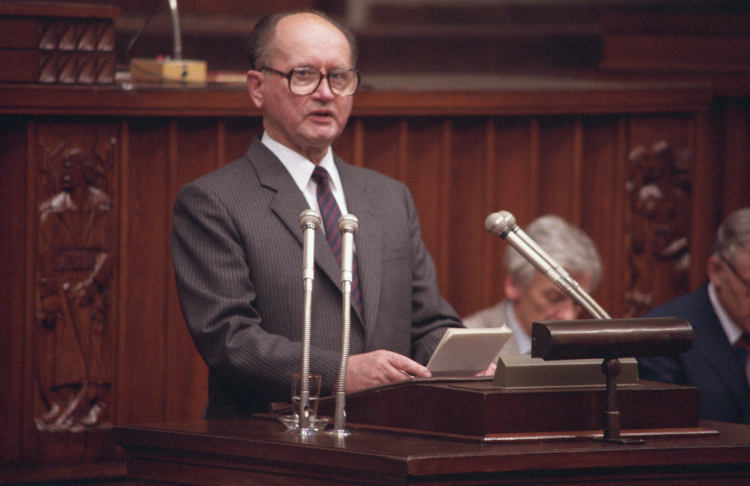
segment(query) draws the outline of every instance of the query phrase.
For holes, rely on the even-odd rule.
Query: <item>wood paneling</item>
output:
[[[0,282],[5,282],[0,293],[0,314],[2,321],[0,329],[0,374],[0,389],[4,390],[4,397],[0,402],[0,437],[0,467],[8,467],[20,463],[22,428],[18,425],[23,423],[25,410],[22,384],[32,377],[24,368],[24,353],[26,338],[26,304],[28,252],[27,198],[28,176],[25,164],[14,162],[27,160],[27,124],[22,120],[0,118],[0,169],[5,180],[14,182],[0,184],[0,206],[3,212],[2,221],[2,236],[0,240],[0,253],[2,260],[0,267]]]
[[[651,295],[651,306],[702,283],[712,234],[724,214],[740,205],[750,205],[748,146],[749,109],[740,102],[712,108],[712,92],[702,88],[661,88],[584,83],[574,88],[510,89],[481,92],[432,92],[368,91],[356,96],[353,117],[333,148],[346,160],[402,180],[412,192],[421,221],[422,236],[434,260],[442,293],[462,316],[502,299],[504,241],[486,232],[483,219],[499,209],[513,212],[522,228],[541,213],[554,212],[582,226],[595,240],[604,260],[605,280],[593,295],[614,318],[634,311],[626,296],[635,291]],[[116,265],[110,285],[108,351],[111,355],[111,393],[107,403],[110,425],[198,419],[207,400],[206,367],[190,341],[177,301],[170,256],[171,206],[182,185],[243,155],[253,136],[262,131],[260,115],[252,106],[244,89],[140,89],[4,86],[0,94],[0,168],[6,182],[0,189],[0,202],[7,210],[0,227],[4,265],[0,269],[0,301],[4,312],[0,343],[5,398],[0,406],[2,466],[19,472],[45,465],[35,477],[50,477],[50,467],[68,466],[61,477],[78,477],[94,463],[102,474],[116,474],[118,457],[104,428],[51,432],[36,428],[34,420],[45,408],[36,369],[40,327],[36,314],[40,258],[38,242],[43,155],[61,143],[109,155],[113,162],[106,187],[113,202]],[[634,205],[629,188],[641,162],[658,163],[664,147],[685,156],[690,193],[678,203],[679,216],[690,221],[685,231],[693,259],[689,267],[676,271],[674,259],[657,258],[652,251],[658,244],[653,219]]]

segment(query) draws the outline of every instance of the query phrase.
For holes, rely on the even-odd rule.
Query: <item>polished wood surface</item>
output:
[[[249,484],[279,485],[366,484],[372,485],[423,484],[436,485],[527,484],[654,485],[658,484],[745,485],[750,479],[750,426],[701,421],[702,426],[719,431],[718,435],[703,437],[652,437],[641,445],[617,445],[587,440],[486,444],[430,438],[398,433],[352,429],[352,434],[341,439],[330,435],[302,436],[289,434],[277,420],[250,419],[241,421],[205,421],[118,427],[115,431],[116,440],[128,453],[128,476],[144,484],[222,485]]]
[[[412,380],[373,388],[346,396],[346,422],[349,426],[407,432],[452,440],[483,442],[513,442],[582,437],[601,435],[603,415],[607,408],[607,390],[605,386],[507,387],[494,386],[491,378],[458,379],[432,378]],[[623,435],[700,435],[713,433],[699,428],[697,388],[650,382],[638,382],[621,386],[617,392]],[[335,416],[335,397],[325,397],[320,400],[319,413],[326,416]]]

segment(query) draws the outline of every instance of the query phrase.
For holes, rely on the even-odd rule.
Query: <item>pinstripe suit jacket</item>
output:
[[[196,347],[209,367],[209,401],[206,418],[243,417],[267,409],[271,402],[290,401],[290,375],[301,370],[303,305],[302,265],[303,239],[298,217],[309,205],[283,164],[256,138],[243,158],[186,185],[178,194],[173,211],[172,254],[181,308]],[[351,355],[385,348],[425,364],[447,327],[462,326],[452,307],[440,297],[433,263],[422,241],[416,212],[410,193],[403,184],[371,170],[353,167],[335,157],[350,212],[360,219],[355,239],[365,316],[352,311],[350,351]],[[320,227],[315,239],[315,273],[312,310],[311,372],[323,374],[323,395],[331,393],[340,362],[342,332],[342,294],[340,286],[340,269]]]

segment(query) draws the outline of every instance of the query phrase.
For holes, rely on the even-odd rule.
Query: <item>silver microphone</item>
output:
[[[602,319],[610,319],[610,317],[599,304],[588,295],[569,274],[525,233],[519,228],[513,215],[506,211],[499,211],[488,216],[485,221],[485,227],[490,233],[502,237],[517,251],[523,256],[541,273],[556,285],[589,313],[592,317]]]
[[[314,246],[315,230],[321,223],[321,218],[317,212],[308,208],[302,212],[300,216],[299,223],[303,231],[303,279],[311,281],[314,277]]]
[[[303,231],[303,275],[304,297],[303,318],[302,363],[300,375],[301,382],[300,386],[299,425],[300,430],[305,431],[309,429],[310,425],[309,390],[311,333],[311,314],[314,271],[314,247],[316,227],[321,224],[321,218],[316,211],[308,209],[302,212],[299,219],[300,226]]]
[[[357,217],[351,214],[347,214],[340,217],[338,224],[338,228],[342,238],[342,248],[341,275],[342,283],[345,281],[351,283],[353,279],[352,271],[353,257],[353,240],[354,234],[358,229],[358,221]]]
[[[358,229],[358,218],[350,213],[339,218],[338,227],[342,240],[341,267],[341,281],[343,297],[342,302],[342,316],[343,320],[342,339],[342,348],[340,366],[336,390],[335,404],[334,427],[332,434],[339,436],[349,435],[345,428],[345,389],[347,368],[349,355],[350,339],[351,297],[351,290],[353,279],[353,242],[354,234]]]

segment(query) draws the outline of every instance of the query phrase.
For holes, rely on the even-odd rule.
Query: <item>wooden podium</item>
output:
[[[225,485],[385,485],[404,484],[437,485],[542,484],[631,485],[671,484],[750,485],[750,426],[698,420],[694,388],[644,382],[620,389],[623,433],[644,438],[643,444],[612,444],[589,439],[601,434],[604,387],[566,390],[552,389],[506,391],[492,387],[490,379],[430,379],[414,380],[347,395],[347,427],[352,433],[343,437],[325,433],[310,436],[289,434],[275,415],[260,415],[250,419],[116,427],[115,438],[128,455],[128,477],[146,484]],[[319,415],[333,411],[333,400],[321,400]]]
[[[349,395],[346,400],[347,423],[350,428],[371,428],[463,440],[494,442],[528,440],[532,441],[597,437],[602,434],[602,418],[607,402],[605,386],[575,387],[551,387],[508,389],[494,387],[489,379],[468,379],[432,378],[420,379],[388,385]],[[698,410],[698,392],[697,388],[650,382],[638,382],[633,385],[620,387],[618,394],[624,436],[640,436],[674,434],[706,434],[714,432],[699,427]],[[319,414],[333,416],[335,403],[331,398],[321,400]]]

